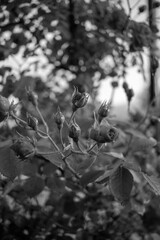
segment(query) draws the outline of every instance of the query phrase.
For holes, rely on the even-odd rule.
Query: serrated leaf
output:
[[[4,175],[4,176],[9,178],[10,180],[14,180],[15,178],[19,173],[17,166],[18,162],[18,159],[13,151],[9,148],[2,148],[4,149],[0,149],[0,173]]]
[[[133,177],[129,170],[121,166],[119,166],[117,170],[111,176],[109,180],[109,183],[111,191],[115,198],[122,203],[124,203],[128,201],[130,196],[131,191],[133,186]]]
[[[56,153],[48,154],[43,154],[45,155],[41,154],[41,156],[42,156],[46,159],[48,160],[53,164],[58,167],[63,168],[64,168],[64,162],[63,162],[61,154],[58,152],[54,152]]]
[[[95,182],[97,178],[98,178],[102,175],[103,175],[105,171],[103,170],[94,170],[90,171],[86,173],[81,177],[80,182],[82,186],[85,186],[89,184],[90,183]]]
[[[37,196],[44,188],[45,186],[44,180],[41,177],[37,176],[33,176],[35,177],[28,178],[23,185],[23,188],[24,190],[30,198]]]
[[[158,178],[154,176],[150,176],[144,173],[142,173],[143,176],[150,186],[152,190],[153,190],[155,194],[160,195],[160,178]]]

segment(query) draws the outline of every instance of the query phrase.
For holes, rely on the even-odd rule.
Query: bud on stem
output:
[[[74,113],[78,108],[80,108],[84,107],[87,103],[89,96],[89,94],[84,92],[85,93],[80,93],[76,87],[75,87],[72,97],[72,109]]]

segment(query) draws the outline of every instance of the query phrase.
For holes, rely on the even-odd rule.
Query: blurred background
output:
[[[160,174],[160,83],[159,79],[160,71],[159,65],[160,53],[160,0],[0,0],[0,94],[11,101],[18,104],[15,113],[19,119],[27,121],[27,127],[21,126],[22,121],[10,119],[0,123],[0,239],[5,240],[55,240],[144,240],[160,240],[160,206],[159,202],[160,186],[159,178]],[[68,159],[70,167],[83,178],[87,173],[91,174],[89,180],[84,188],[66,166],[59,153],[53,151],[53,147],[45,137],[30,129],[27,129],[29,116],[35,117],[38,121],[38,130],[45,131],[43,116],[48,125],[51,136],[65,155],[70,151],[70,142],[68,125],[64,124],[62,135],[64,142],[68,148],[63,149],[60,135],[55,122],[55,115],[58,105],[68,121],[72,113],[72,94],[76,86],[80,93],[88,92],[90,96],[87,105],[76,112],[76,120],[82,130],[80,138],[80,143],[86,150],[90,142],[88,130],[92,127],[94,114],[99,108],[102,102],[111,100],[111,110],[107,119],[110,124],[118,129],[119,137],[115,143],[110,142],[105,145],[101,152],[97,149],[98,154],[72,154]],[[118,178],[115,192],[111,193],[108,183],[118,163],[118,168],[123,167],[124,179]],[[15,139],[24,152],[29,150],[32,154],[24,160],[23,155],[17,157],[11,148]],[[26,89],[33,90],[38,96],[39,113],[28,100],[26,94]],[[103,174],[101,181],[95,183],[97,172]],[[41,152],[37,155],[32,139],[36,140],[36,150]],[[9,109],[2,119],[7,117]],[[127,195],[120,190],[127,190]],[[115,196],[120,196],[119,203]],[[121,206],[129,203],[130,207]]]
[[[159,10],[159,1],[138,1],[134,0],[130,1],[125,0],[119,1],[69,1],[41,1],[41,5],[36,1],[2,1],[0,17],[1,19],[1,42],[0,49],[1,83],[2,93],[8,97],[21,99],[23,94],[19,93],[24,90],[29,84],[34,89],[36,84],[38,91],[42,91],[44,86],[52,91],[43,94],[56,101],[57,97],[65,93],[65,99],[68,98],[67,94],[69,88],[73,90],[73,86],[78,86],[80,90],[90,92],[92,100],[102,101],[112,99],[114,116],[116,114],[119,118],[128,119],[128,107],[126,95],[122,86],[123,82],[127,82],[134,93],[131,106],[133,112],[139,111],[143,112],[156,93],[159,96],[158,71],[158,66],[154,75],[154,81],[151,66],[154,60],[159,62],[159,18],[158,14]],[[128,32],[123,33],[126,26]],[[147,27],[152,27],[152,31]]]

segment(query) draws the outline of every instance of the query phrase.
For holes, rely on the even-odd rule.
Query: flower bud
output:
[[[69,128],[69,137],[72,138],[74,142],[78,142],[80,134],[81,134],[81,130],[77,123],[75,121],[73,122],[72,122]]]
[[[37,118],[34,117],[29,114],[27,116],[27,120],[28,126],[32,128],[33,130],[37,131],[38,122]]]
[[[38,104],[38,97],[36,93],[30,90],[27,90],[27,93],[28,101],[30,101],[33,105],[34,106],[36,107]]]
[[[62,129],[63,125],[65,121],[65,117],[64,116],[60,110],[60,109],[58,106],[57,112],[55,116],[55,121],[57,125],[58,129]]]
[[[100,134],[99,134],[101,141],[108,142],[115,142],[117,139],[119,135],[119,134],[118,130],[114,127],[110,125],[106,126],[104,125],[100,125]]]
[[[73,111],[75,111],[79,108],[80,108],[84,107],[87,103],[89,96],[89,94],[84,92],[85,93],[80,93],[76,87],[75,89],[72,96],[72,101],[73,107],[72,105]]]
[[[119,134],[117,129],[114,127],[110,125],[108,125],[100,124],[99,127],[93,128],[95,127],[91,128],[90,133],[90,138],[94,140],[98,143],[100,143],[115,142],[117,139]]]
[[[110,110],[111,102],[109,102],[107,103],[106,101],[102,103],[98,111],[98,118],[99,122],[101,122],[103,118],[107,117]]]
[[[13,141],[13,146],[12,144],[11,148],[16,154],[19,158],[24,159],[28,158],[29,157],[34,156],[35,152],[35,148],[32,143],[28,140],[24,138],[23,140],[23,138],[19,138],[19,139]]]
[[[10,103],[7,98],[4,97],[0,95],[0,122],[1,122],[6,119],[9,113],[10,105]]]

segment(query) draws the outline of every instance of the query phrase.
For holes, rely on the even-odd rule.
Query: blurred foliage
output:
[[[2,240],[17,239],[61,239],[92,240],[96,239],[157,240],[160,236],[160,231],[158,223],[160,218],[159,200],[160,190],[160,168],[159,164],[160,146],[159,136],[157,136],[157,129],[160,119],[159,113],[156,108],[149,106],[145,116],[141,113],[131,113],[130,108],[130,103],[135,94],[126,81],[126,74],[128,67],[137,66],[144,75],[142,53],[151,46],[157,38],[157,30],[156,25],[151,29],[146,22],[135,22],[131,17],[132,5],[128,5],[129,13],[123,8],[121,1],[79,0],[1,0],[0,10],[0,81],[1,89],[0,108],[3,122],[0,128],[0,197],[1,201],[0,212],[0,231]],[[127,97],[130,122],[121,122],[108,113],[113,102],[103,102],[97,112],[95,99],[102,79],[111,78],[113,90],[123,81],[122,86]],[[38,107],[27,100],[26,91],[34,90],[38,97]],[[91,151],[89,155],[82,152],[90,147],[90,142],[97,141],[96,151]],[[85,105],[88,99],[87,91],[91,95],[90,101],[85,109],[76,107]],[[18,104],[8,102],[7,98],[12,99],[12,97],[18,98]],[[68,125],[76,110],[76,122],[72,122],[73,126]],[[53,141],[57,144],[58,148],[63,150],[53,152]],[[143,5],[138,10],[139,15],[148,9]],[[61,152],[68,158],[67,164],[61,156]],[[158,8],[159,4],[156,0],[153,5],[153,9]],[[71,147],[81,152],[71,152]],[[64,128],[60,137],[61,125]],[[45,133],[48,125],[49,135]],[[77,139],[75,144],[70,138]],[[71,97],[74,86],[76,90]],[[108,119],[103,123],[102,118]],[[76,175],[80,177],[77,181]]]

